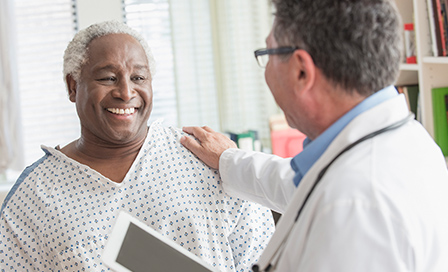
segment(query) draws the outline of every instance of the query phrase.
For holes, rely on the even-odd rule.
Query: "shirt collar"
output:
[[[360,114],[372,108],[381,103],[398,95],[398,93],[394,86],[389,86],[369,96],[339,119],[313,141],[308,138],[305,139],[303,143],[303,150],[291,160],[291,166],[296,173],[293,182],[297,187],[302,178],[320,157],[336,137],[350,121]]]

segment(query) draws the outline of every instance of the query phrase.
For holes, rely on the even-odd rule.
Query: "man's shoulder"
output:
[[[27,177],[31,175],[38,169],[45,165],[50,163],[51,165],[51,160],[52,156],[50,152],[45,151],[45,155],[30,165],[25,168],[22,172],[17,181],[19,182],[20,181],[27,178]]]
[[[26,183],[33,183],[35,186],[37,182],[35,176],[40,172],[39,169],[45,168],[45,166],[48,162],[49,153],[46,153],[45,155],[35,162],[24,169],[12,187],[5,198],[2,206],[1,207],[1,212],[6,207],[9,201],[15,194],[20,188],[20,187],[25,185],[26,187]]]
[[[157,120],[150,124],[148,132],[149,136],[158,137],[166,137],[166,139],[175,138],[179,138],[186,134],[179,128],[175,127],[171,125],[167,125],[163,124],[161,120]]]
[[[188,135],[179,128],[171,126],[167,126],[163,125],[159,122],[153,122],[150,127],[146,143],[146,150],[147,154],[158,154],[162,160],[166,160],[170,156],[170,160],[178,162],[178,167],[182,167],[179,165],[188,165],[190,170],[201,172],[205,176],[213,176],[215,179],[220,180],[220,176],[218,171],[209,167],[203,162],[193,153],[182,145],[180,142],[181,137]]]

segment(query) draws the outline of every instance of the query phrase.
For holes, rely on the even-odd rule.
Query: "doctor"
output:
[[[442,153],[423,127],[410,116],[404,96],[398,94],[392,85],[397,78],[402,49],[401,28],[402,24],[393,1],[385,0],[273,0],[276,10],[273,28],[266,40],[267,48],[255,51],[259,64],[265,68],[265,78],[277,103],[283,109],[289,125],[308,135],[303,151],[292,159],[282,159],[275,156],[236,149],[234,143],[207,127],[185,127],[184,130],[197,138],[185,137],[180,141],[209,165],[220,170],[226,193],[262,203],[283,214],[278,224],[277,230],[253,271],[383,271],[448,271],[448,172]]]

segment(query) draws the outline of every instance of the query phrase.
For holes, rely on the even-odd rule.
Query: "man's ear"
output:
[[[295,59],[297,81],[300,87],[303,91],[304,89],[308,90],[312,89],[315,80],[316,74],[316,69],[317,69],[311,56],[307,51],[299,49],[299,50],[294,51],[293,55],[294,61]]]
[[[69,73],[67,76],[66,74],[66,83],[67,85],[69,98],[71,102],[76,102],[76,101],[77,83]]]

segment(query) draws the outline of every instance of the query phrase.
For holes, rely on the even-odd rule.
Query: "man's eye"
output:
[[[141,81],[146,79],[142,76],[135,76],[131,78],[133,79],[131,80],[136,81]]]
[[[98,81],[106,81],[104,82],[112,81],[112,82],[116,81],[116,78],[114,77],[106,77],[98,79]]]

